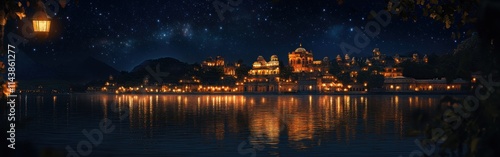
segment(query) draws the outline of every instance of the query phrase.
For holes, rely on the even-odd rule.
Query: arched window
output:
[[[297,64],[301,64],[301,60],[299,59],[297,59]]]

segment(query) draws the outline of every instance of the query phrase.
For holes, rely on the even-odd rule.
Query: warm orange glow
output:
[[[47,19],[46,20],[40,19],[33,19],[33,26],[34,32],[47,33],[51,30],[50,29],[51,21]]]

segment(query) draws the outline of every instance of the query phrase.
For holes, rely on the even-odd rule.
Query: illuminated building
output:
[[[447,84],[446,78],[436,79],[419,79],[409,78],[401,76],[386,78],[384,80],[384,84],[382,88],[387,91],[402,92],[429,92],[458,91],[462,91],[463,87],[467,86],[468,82],[462,79],[456,79]]]
[[[397,67],[385,67],[384,70],[384,72],[382,72],[383,76],[386,78],[396,77],[403,76],[403,68]]]
[[[260,55],[254,63],[253,62],[252,68],[249,72],[249,77],[244,81],[246,81],[244,89],[245,92],[279,92],[279,73],[280,73],[278,56],[272,55],[269,62],[268,62]]]
[[[373,60],[381,60],[382,58],[381,57],[381,53],[379,48],[374,48],[372,52],[373,52]]]
[[[373,52],[372,59],[371,58],[372,63],[376,63],[385,64],[386,60],[385,61],[386,57],[385,54],[382,54],[379,48],[375,48],[371,51]]]
[[[224,66],[224,74],[228,76],[235,76],[236,74],[236,70],[240,65],[236,63],[233,65],[228,65]]]
[[[306,72],[304,73],[320,72],[324,72],[328,71],[329,60],[327,56],[322,60],[314,60],[313,55],[313,53],[308,51],[304,48],[303,49],[302,44],[299,45],[301,46],[294,51],[289,53],[288,52],[289,64],[293,69],[294,74],[295,73]]]
[[[272,55],[269,62],[268,62],[261,56],[260,55],[254,63],[253,62],[252,68],[249,72],[249,75],[279,75],[280,70],[279,67],[279,63],[278,58],[276,55]]]
[[[202,62],[201,66],[203,67],[201,68],[216,67],[223,67],[225,65],[224,58],[220,56],[218,56],[214,59],[211,57],[207,58],[206,60]]]
[[[412,55],[412,62],[419,62],[419,60],[418,53],[417,55],[416,53]]]
[[[409,61],[419,63],[417,62],[423,61],[423,63],[428,63],[428,56],[426,55],[424,55],[420,61],[419,55],[415,53],[414,55],[413,53],[411,57],[401,57],[401,56],[397,54],[394,56],[393,57],[395,65],[397,65],[409,60]]]
[[[415,87],[415,79],[401,76],[397,76],[395,77],[389,77],[384,79],[384,84],[382,88],[386,90],[387,91],[396,91],[400,92],[407,91],[413,91],[413,90]]]
[[[397,54],[392,58],[394,58],[394,62],[396,65],[402,63],[404,61],[403,58],[402,58]]]
[[[105,84],[101,89],[101,91],[105,92],[114,93],[116,91],[117,87],[116,87],[117,85],[115,81],[114,82],[114,78],[111,74],[108,78],[108,79],[105,83]]]
[[[370,60],[368,59],[366,59],[365,64],[368,66],[372,66],[372,64]]]
[[[424,63],[428,63],[428,56],[426,55],[424,55],[423,60]]]

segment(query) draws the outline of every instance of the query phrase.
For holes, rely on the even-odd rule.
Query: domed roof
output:
[[[300,47],[296,49],[295,52],[306,52],[306,49],[301,47]]]
[[[295,52],[307,52],[305,48],[303,48],[301,42],[299,48],[296,49]]]
[[[262,56],[258,56],[257,61],[265,61],[264,57]]]
[[[278,56],[276,55],[272,55],[271,58],[278,58]]]

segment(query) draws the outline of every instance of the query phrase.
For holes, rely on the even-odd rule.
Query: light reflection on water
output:
[[[82,129],[90,130],[96,128],[99,121],[104,118],[111,119],[117,128],[113,133],[104,135],[103,144],[94,149],[93,156],[137,156],[153,154],[188,156],[235,156],[239,155],[237,147],[241,142],[248,141],[250,145],[261,145],[265,148],[257,151],[257,156],[268,156],[339,155],[368,156],[379,155],[383,156],[405,154],[416,148],[413,143],[414,137],[405,137],[405,133],[410,126],[411,111],[420,110],[431,112],[442,96],[357,95],[346,96],[340,95],[204,95],[82,95],[38,96],[23,96],[22,108],[20,112],[23,118],[32,118],[20,139],[34,139],[37,146],[63,148],[67,145],[74,146],[81,140],[86,138],[81,133]],[[113,112],[113,103],[117,105],[119,112]],[[125,118],[120,121],[120,116]]]

